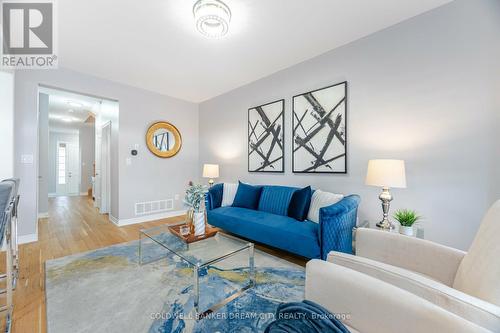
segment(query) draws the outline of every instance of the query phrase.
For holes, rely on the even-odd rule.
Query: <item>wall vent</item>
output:
[[[135,206],[135,215],[142,215],[158,213],[173,210],[174,206],[174,199],[166,199],[164,200],[153,201],[136,203]]]

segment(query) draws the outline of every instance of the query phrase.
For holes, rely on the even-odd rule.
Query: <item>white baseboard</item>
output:
[[[60,197],[64,196],[68,197],[81,196],[86,196],[89,194],[86,192],[83,192],[79,193],[67,194],[49,193],[48,196],[49,198]]]
[[[118,219],[110,214],[109,217],[110,221],[119,227],[134,224],[148,222],[172,217],[179,216],[186,214],[186,210],[181,210],[177,211],[171,211],[163,213],[148,215],[133,218],[125,219]]]
[[[38,213],[38,219],[47,218],[49,217],[49,213],[48,212],[44,212],[42,213]]]
[[[26,235],[19,235],[18,238],[18,244],[24,244],[38,241],[38,237],[37,234],[30,234]]]

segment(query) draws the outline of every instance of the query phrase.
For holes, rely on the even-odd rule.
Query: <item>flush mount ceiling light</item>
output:
[[[81,103],[69,100],[66,102],[70,107],[75,108],[79,108],[83,107],[83,104]]]
[[[197,29],[199,32],[208,38],[220,38],[227,34],[231,17],[231,11],[227,5],[221,1],[217,0],[198,0],[194,5],[193,12]]]

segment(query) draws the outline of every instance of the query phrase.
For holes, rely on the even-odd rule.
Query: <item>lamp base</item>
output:
[[[384,219],[376,224],[377,227],[383,229],[388,230],[392,230],[396,228],[394,226],[388,219]]]
[[[214,179],[211,179],[207,182],[209,183],[209,187],[212,187],[214,183]]]
[[[379,222],[375,225],[378,227],[385,230],[391,230],[395,229],[395,226],[389,221],[388,216],[389,212],[390,204],[393,198],[390,192],[388,187],[384,187],[381,194],[379,195],[379,199],[380,199],[382,203],[383,217],[382,221]]]

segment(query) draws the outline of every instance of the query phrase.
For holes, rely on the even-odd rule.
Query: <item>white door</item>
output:
[[[94,204],[95,207],[100,208],[101,204],[101,135],[97,134],[99,135],[96,135],[95,146],[95,171],[94,186],[94,190],[93,194],[95,199]]]
[[[109,122],[102,127],[101,138],[101,144],[100,151],[101,155],[100,162],[100,181],[101,185],[100,206],[100,212],[103,214],[110,212],[110,206],[111,188],[110,181],[111,177],[110,172],[110,152],[111,130],[111,123]]]
[[[79,160],[80,162],[79,146],[75,144],[68,144],[67,149],[68,154],[67,155],[68,175],[67,173],[68,179],[67,184],[67,193],[70,195],[79,195],[80,191],[79,192],[80,178],[80,165]]]
[[[56,185],[57,195],[79,195],[79,189],[80,178],[79,173],[79,149],[78,145],[59,141],[57,143],[56,168],[57,176]]]

